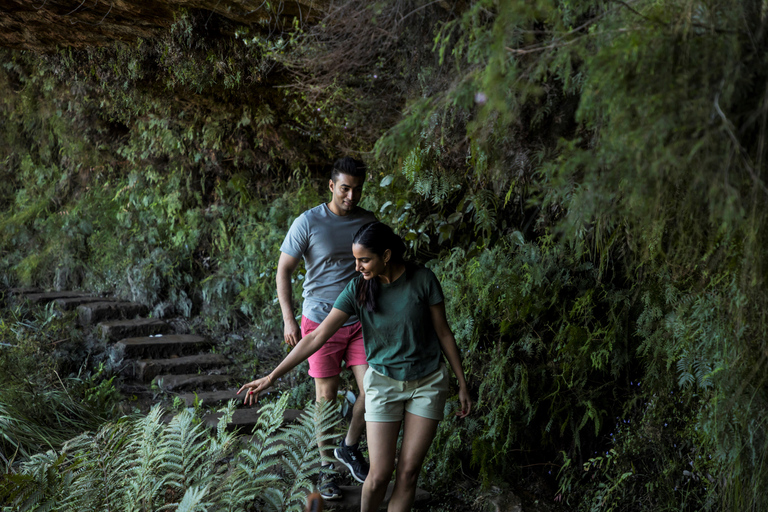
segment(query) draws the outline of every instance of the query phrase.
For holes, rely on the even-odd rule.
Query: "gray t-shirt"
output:
[[[322,204],[305,212],[294,220],[280,249],[284,253],[296,258],[304,257],[306,272],[303,288],[303,298],[302,314],[311,320],[321,323],[330,312],[337,297],[356,273],[354,257],[352,253],[352,240],[354,235],[363,225],[376,220],[374,214],[359,207],[344,216],[338,216],[331,211],[326,204]],[[351,317],[345,325],[357,322],[357,317]]]

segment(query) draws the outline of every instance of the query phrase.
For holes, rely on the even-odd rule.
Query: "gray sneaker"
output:
[[[354,479],[363,484],[369,471],[369,465],[365,460],[359,449],[359,443],[352,446],[347,446],[344,439],[342,439],[340,446],[334,450],[335,457],[349,469]]]
[[[326,500],[337,500],[341,498],[342,494],[337,482],[338,482],[339,476],[335,471],[334,465],[330,464],[329,466],[323,467],[319,475],[319,482],[318,489],[322,497]]]

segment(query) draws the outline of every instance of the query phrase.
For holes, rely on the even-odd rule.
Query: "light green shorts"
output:
[[[369,367],[364,376],[365,402],[365,420],[372,422],[392,422],[401,421],[404,417],[404,411],[419,416],[431,419],[440,420],[444,419],[444,409],[448,393],[448,379],[446,365],[442,363],[438,369],[424,377],[411,381],[400,381],[381,374]]]

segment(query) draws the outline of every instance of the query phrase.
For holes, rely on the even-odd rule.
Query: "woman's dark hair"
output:
[[[365,248],[382,257],[388,248],[391,252],[390,263],[403,264],[406,247],[400,236],[394,233],[388,225],[378,221],[374,221],[362,226],[353,237],[353,244],[358,244]],[[375,312],[377,308],[377,299],[381,286],[378,279],[365,280],[360,278],[357,299],[358,304],[370,312]]]

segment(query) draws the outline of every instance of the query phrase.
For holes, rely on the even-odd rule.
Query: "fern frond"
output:
[[[677,363],[678,379],[678,385],[683,388],[689,385],[693,385],[695,381],[694,377],[689,371],[690,366],[688,358],[686,354],[682,355]]]
[[[320,453],[317,447],[317,439],[328,440],[334,435],[321,433],[330,431],[339,423],[340,419],[334,408],[325,402],[318,404],[313,402],[305,408],[305,414],[301,416],[299,423],[286,428],[277,439],[282,443],[284,448],[282,455],[283,468],[289,472],[288,479],[292,484],[287,494],[287,502],[288,510],[301,510],[303,506],[303,501],[306,494],[312,487],[311,479],[320,471]]]
[[[224,407],[217,410],[222,413],[217,424],[217,438],[222,439],[226,437],[227,431],[227,426],[232,420],[234,413],[236,409],[236,404],[234,399],[228,401],[227,405]]]
[[[63,476],[66,472],[66,456],[52,450],[32,456],[29,461],[21,465],[22,474],[32,477],[18,482],[27,488],[19,490],[17,504],[18,508],[13,510],[26,511],[51,510],[56,502],[61,501],[61,497],[66,495],[66,487],[70,480]]]
[[[164,458],[159,464],[159,470],[163,476],[163,484],[175,488],[184,493],[193,486],[208,484],[215,475],[214,466],[216,460],[210,458],[209,445],[210,438],[203,423],[196,421],[195,415],[188,411],[184,411],[174,417],[163,433],[163,440],[159,446]]]
[[[67,498],[63,504],[64,508],[79,510],[90,507],[102,510],[112,510],[122,508],[122,497],[124,486],[124,476],[129,470],[132,460],[122,454],[128,440],[131,426],[125,421],[102,428],[96,435],[85,434],[71,440],[64,445],[63,452],[71,454],[71,464],[68,473],[72,480]]]
[[[169,510],[174,509],[178,512],[188,512],[207,511],[208,509],[206,505],[210,506],[210,503],[205,503],[204,500],[208,492],[209,486],[194,486],[187,489],[182,499],[178,505],[174,504],[169,505],[159,510],[167,509]]]
[[[162,486],[162,479],[159,478],[156,465],[161,454],[158,453],[158,445],[163,428],[162,421],[163,410],[158,404],[152,408],[147,416],[136,421],[133,426],[135,431],[131,437],[127,452],[135,458],[135,463],[131,466],[131,470],[128,474],[128,483],[125,489],[124,500],[126,504],[127,510],[142,510],[146,505],[150,505],[155,502]]]

